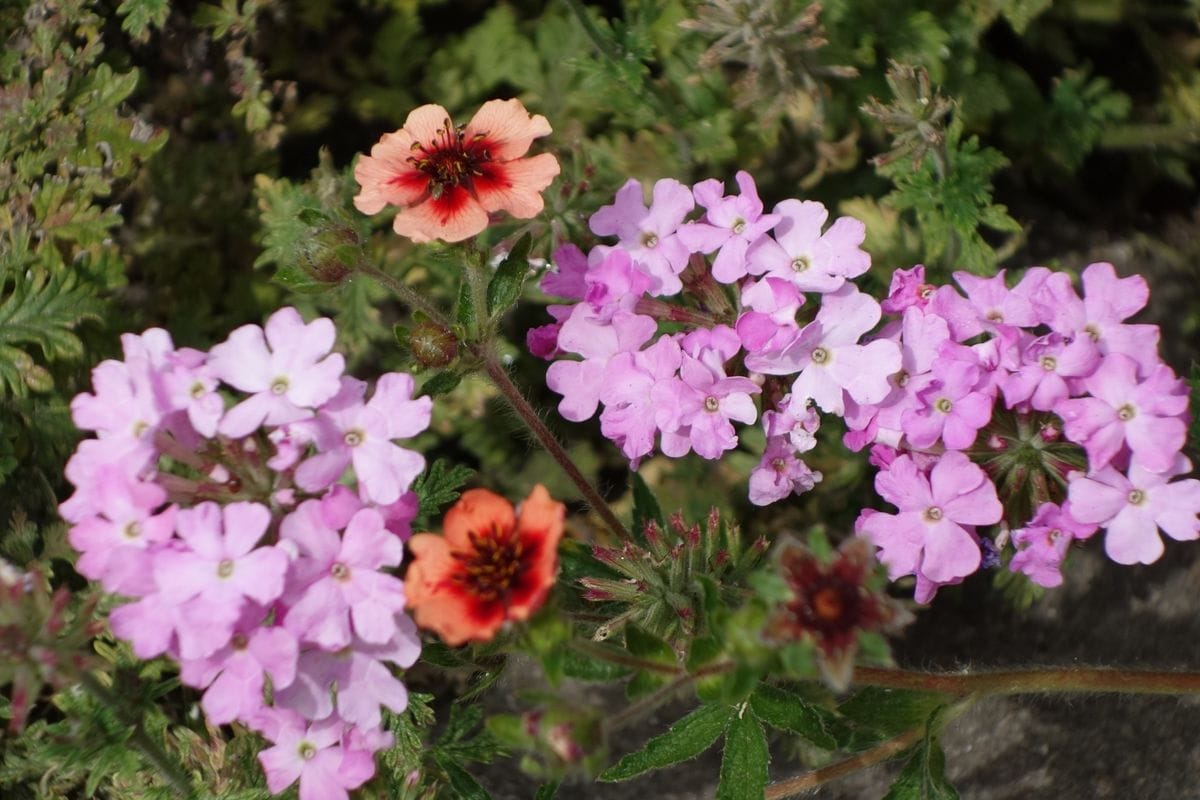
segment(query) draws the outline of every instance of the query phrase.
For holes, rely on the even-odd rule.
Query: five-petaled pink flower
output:
[[[454,243],[476,235],[488,225],[488,213],[505,210],[517,218],[528,219],[543,211],[542,192],[559,172],[559,164],[551,153],[524,158],[534,139],[548,135],[552,129],[543,115],[530,115],[518,99],[487,101],[464,128],[454,126],[445,107],[429,103],[410,112],[402,129],[385,135],[355,166],[355,178],[362,188],[353,203],[364,214],[376,214],[389,204],[400,207],[393,224],[394,231],[419,243],[439,239]]]

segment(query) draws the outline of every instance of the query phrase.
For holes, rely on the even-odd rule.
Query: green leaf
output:
[[[333,288],[333,284],[316,280],[308,272],[293,264],[289,264],[280,267],[271,278],[272,282],[284,287],[290,291],[299,294],[322,294]]]
[[[6,279],[0,279],[0,294],[5,290],[8,280],[12,281],[11,292],[0,301],[0,397],[7,391],[18,396],[24,395],[30,376],[35,386],[44,382],[42,373],[37,371],[32,358],[22,347],[37,347],[46,361],[78,360],[84,352],[82,343],[74,330],[86,320],[100,320],[102,304],[92,296],[93,289],[85,284],[78,284],[70,272],[47,277],[45,273],[38,271],[17,273]]]
[[[649,740],[641,750],[626,756],[599,776],[601,781],[612,782],[627,780],[643,773],[692,759],[708,749],[725,730],[734,711],[730,707],[719,705],[704,705],[678,721],[664,733]]]
[[[123,0],[117,10],[117,14],[123,18],[122,27],[131,37],[138,41],[145,41],[148,37],[148,30],[152,27],[161,28],[166,21],[170,8],[167,0]]]
[[[667,642],[635,624],[631,623],[625,627],[626,648],[635,656],[667,665],[674,665],[677,661],[674,651]]]
[[[838,711],[844,716],[879,733],[878,740],[891,737],[920,725],[938,708],[946,704],[948,697],[942,694],[872,687],[868,687],[861,690],[839,706]]]
[[[534,796],[534,800],[553,800],[557,793],[560,783],[559,781],[554,781],[540,786]]]
[[[636,472],[630,472],[633,501],[633,509],[632,518],[634,535],[639,539],[643,537],[646,523],[653,520],[661,527],[665,527],[665,520],[658,501],[640,474]]]
[[[716,796],[717,800],[762,800],[768,779],[769,753],[765,731],[753,712],[746,706],[742,706],[741,712],[733,717],[725,737],[724,750]]]
[[[433,375],[423,382],[418,396],[427,395],[432,397],[450,392],[460,384],[462,376],[455,371],[443,371]]]
[[[431,518],[439,515],[442,507],[457,499],[461,493],[461,489],[474,475],[474,471],[462,465],[450,466],[448,461],[439,458],[428,470],[414,481],[412,489],[418,496],[419,506],[417,521],[426,522]]]
[[[563,656],[562,670],[565,676],[580,680],[593,681],[612,681],[627,676],[631,670],[625,667],[597,659],[590,658],[572,649],[568,649]]]
[[[944,753],[936,737],[932,732],[936,727],[939,710],[934,710],[928,720],[925,735],[913,752],[912,756],[891,787],[884,800],[958,800],[959,795],[946,778]]]
[[[456,763],[440,754],[436,754],[435,759],[440,767],[445,771],[452,794],[449,796],[459,800],[491,800],[491,796],[476,780],[472,775]]]
[[[460,284],[455,313],[457,322],[466,331],[473,332],[477,323],[478,316],[475,309],[470,287],[467,281],[463,280]]]
[[[797,735],[826,750],[835,750],[839,744],[829,731],[826,722],[834,716],[827,710],[810,703],[798,695],[767,684],[760,684],[751,696],[750,704],[759,719],[774,728]]]
[[[533,238],[528,233],[520,238],[498,267],[487,288],[486,297],[488,315],[493,317],[509,309],[518,299],[529,271],[529,262],[528,257]]]

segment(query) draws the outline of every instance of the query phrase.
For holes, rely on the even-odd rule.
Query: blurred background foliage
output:
[[[517,97],[555,127],[546,144],[564,164],[535,232],[534,257],[544,258],[563,240],[589,245],[586,218],[628,178],[729,179],[738,168],[754,173],[766,205],[787,197],[812,198],[866,221],[874,266],[864,289],[883,292],[894,268],[925,262],[936,281],[958,268],[982,273],[1035,263],[1080,270],[1093,257],[1110,257],[1122,270],[1147,272],[1155,293],[1150,316],[1165,325],[1169,360],[1184,371],[1200,337],[1200,300],[1194,290],[1200,256],[1200,6],[1194,1],[1050,0],[653,0],[484,2],[480,0],[209,0],[0,0],[0,534],[0,554],[16,562],[49,561],[61,581],[71,575],[54,509],[63,491],[60,471],[75,441],[67,406],[97,362],[118,352],[120,331],[168,327],[177,343],[206,347],[284,303],[335,316],[351,367],[360,377],[415,366],[393,337],[393,325],[410,323],[408,312],[366,278],[344,275],[366,260],[451,307],[461,271],[450,248],[413,246],[352,209],[352,161],[423,102],[441,103],[462,123],[488,98]],[[845,530],[869,494],[869,471],[844,451],[832,424],[812,462],[826,477],[813,493],[758,511],[743,500],[755,442],[719,461],[649,459],[640,470],[666,507],[699,519],[717,501],[755,534],[824,525]],[[428,455],[473,467],[490,487],[516,498],[539,480],[568,500],[575,490],[529,442],[485,382],[468,377],[442,397],[422,445]],[[546,416],[618,508],[629,509],[627,465],[592,425],[571,425]],[[529,280],[522,303],[504,322],[514,376],[547,409],[558,399],[544,388],[544,364],[522,353],[525,330],[546,321],[543,299]],[[519,230],[512,224],[488,230],[489,243],[505,250]]]

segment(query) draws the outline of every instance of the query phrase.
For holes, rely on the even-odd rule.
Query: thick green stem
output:
[[[513,382],[490,348],[477,344],[471,349],[482,361],[485,370],[492,382],[540,444],[559,465],[579,490],[588,504],[604,521],[613,534],[624,540],[629,538],[629,533],[597,490],[586,478],[554,435],[546,426],[536,411]]]
[[[853,678],[856,684],[921,691],[939,692],[955,695],[977,694],[984,695],[1002,695],[1044,693],[1105,692],[1132,694],[1181,694],[1200,693],[1200,673],[1129,670],[1073,667],[999,671],[970,674],[926,673],[884,668],[857,667]]]
[[[100,702],[111,709],[125,722],[134,728],[128,742],[144,755],[174,788],[180,797],[189,798],[195,797],[195,790],[189,777],[184,769],[165,752],[162,748],[146,731],[140,718],[129,713],[129,709],[113,691],[104,685],[91,673],[85,672],[81,676],[80,681],[84,688]]]

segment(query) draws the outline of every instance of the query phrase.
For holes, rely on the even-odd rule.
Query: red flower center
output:
[[[518,536],[511,531],[494,526],[490,530],[483,532],[472,531],[468,534],[473,547],[472,552],[456,552],[452,554],[463,564],[463,569],[455,579],[482,602],[491,603],[507,596],[526,571],[525,562],[531,554]]]
[[[430,178],[430,192],[434,199],[439,199],[446,190],[458,186],[468,186],[474,179],[485,175],[483,165],[493,161],[486,133],[478,133],[467,139],[463,127],[455,128],[447,118],[438,132],[438,138],[431,144],[413,143],[414,154],[407,161]]]

